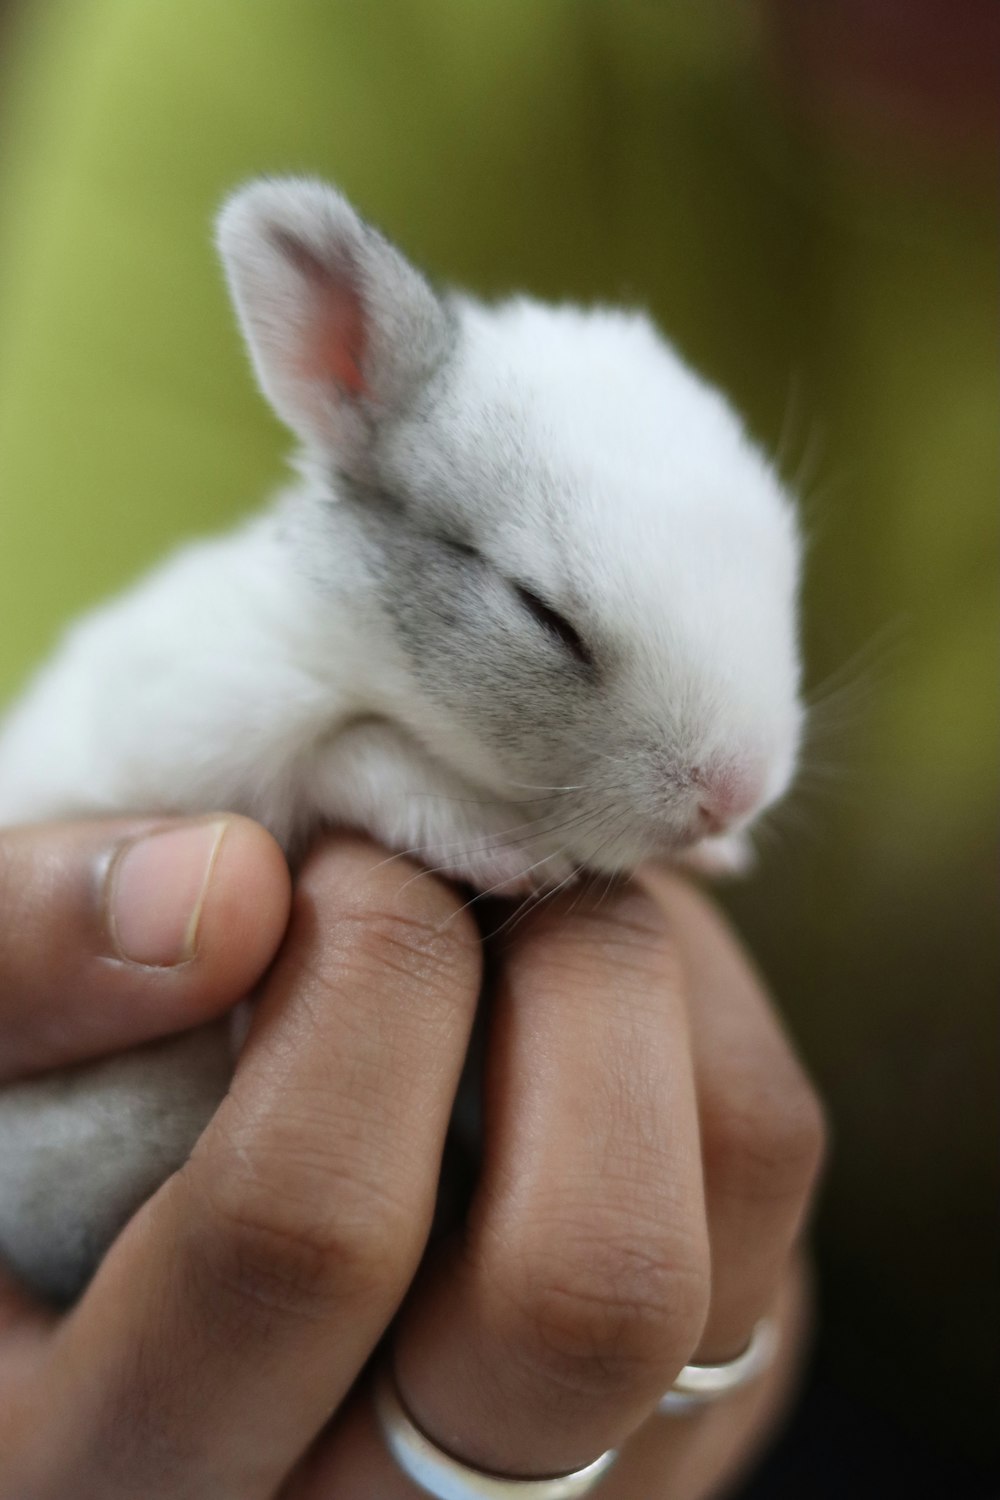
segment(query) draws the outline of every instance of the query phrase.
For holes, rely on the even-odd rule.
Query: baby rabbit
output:
[[[0,823],[115,813],[240,811],[266,824],[293,858],[320,825],[350,825],[482,890],[516,893],[553,888],[589,871],[611,876],[657,856],[736,868],[746,859],[746,830],[792,779],[802,725],[797,620],[800,545],[795,514],[775,475],[723,398],[689,370],[639,312],[544,305],[520,296],[495,306],[435,288],[332,188],[311,180],[261,180],[239,191],[221,210],[217,242],[261,390],[298,440],[298,482],[232,534],[187,546],[127,593],[79,622],[0,729]],[[187,1154],[225,1087],[232,1048],[222,1025],[0,1092],[0,1258],[46,1294],[73,1296],[130,1213]]]

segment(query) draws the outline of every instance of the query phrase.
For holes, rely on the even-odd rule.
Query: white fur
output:
[[[652,854],[733,862],[752,817],[788,786],[797,753],[801,716],[796,621],[799,545],[792,507],[727,403],[681,362],[641,314],[511,301],[495,308],[436,293],[334,190],[306,181],[254,184],[229,202],[220,220],[220,249],[260,385],[301,441],[301,482],[233,534],[187,547],[126,594],[77,624],[0,731],[0,823],[104,813],[233,809],[260,819],[294,856],[317,825],[351,824],[485,888],[552,887],[580,870],[627,871]],[[215,1065],[198,1072],[187,1040],[100,1065],[0,1092],[0,1253],[46,1292],[71,1295],[131,1208],[184,1156],[221,1090]],[[517,584],[572,621],[593,660],[591,666],[533,616]],[[703,837],[699,810],[708,788],[745,797],[721,838]],[[197,1044],[218,1057],[218,1031]]]

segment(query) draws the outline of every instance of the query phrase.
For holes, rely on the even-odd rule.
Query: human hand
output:
[[[390,1359],[403,1404],[421,1431],[468,1466],[512,1476],[548,1476],[582,1468],[609,1447],[619,1449],[618,1461],[594,1492],[609,1500],[704,1500],[743,1471],[772,1432],[794,1386],[809,1320],[809,1296],[800,1239],[823,1157],[825,1130],[821,1106],[752,967],[711,902],[677,876],[650,869],[638,884],[595,902],[569,893],[524,920],[499,950],[500,976],[489,1040],[484,1166],[467,1223],[450,1243],[432,1252],[392,1332]],[[418,1500],[419,1491],[388,1459],[367,1386],[362,1386],[280,1495],[283,1500]],[[779,1349],[770,1370],[740,1392],[677,1419],[658,1414],[658,1402],[684,1364],[726,1362],[745,1350],[757,1320],[772,1317]]]
[[[302,873],[289,938],[268,984],[231,1093],[188,1163],[132,1221],[76,1309],[59,1321],[9,1290],[0,1360],[0,1495],[18,1500],[128,1496],[270,1499],[308,1448],[282,1496],[415,1496],[383,1451],[364,1392],[343,1401],[415,1275],[433,1202],[443,1136],[478,990],[478,940],[445,888],[398,865],[380,865],[366,845],[342,842],[319,850]],[[492,1049],[491,1115],[484,1176],[463,1245],[434,1253],[399,1325],[395,1364],[413,1414],[467,1460],[527,1474],[580,1464],[635,1429],[697,1343],[706,1357],[738,1347],[761,1307],[783,1302],[787,1352],[795,1346],[787,1262],[818,1155],[816,1108],[743,965],[701,899],[670,881],[651,899],[634,891],[597,911],[548,912],[526,926],[505,957]],[[16,1046],[9,1072],[47,1066],[215,1014],[242,961],[245,989],[265,966],[283,931],[288,875],[264,833],[235,819],[204,904],[198,960],[182,971],[110,977],[110,1021],[84,1020],[58,997],[90,974],[88,995],[100,1006],[92,868],[99,837],[67,859],[54,842],[40,859],[2,862],[30,922],[6,925],[0,956],[0,1015]],[[602,1495],[654,1494],[661,1483],[692,1496],[762,1430],[781,1372],[757,1389],[683,1424],[654,1418],[626,1448]],[[85,953],[64,942],[33,981],[32,958],[60,932],[82,939]],[[227,949],[226,903],[256,918]],[[49,1042],[30,1041],[32,988]],[[61,889],[66,900],[50,930],[42,908]],[[717,1268],[706,1330],[708,1240]],[[706,1143],[707,1209],[700,1190],[699,1135]]]
[[[402,894],[414,871],[384,864],[382,852],[346,842],[319,850],[297,882],[291,929],[262,993],[231,1090],[185,1166],[133,1217],[76,1307],[60,1317],[8,1281],[0,1291],[0,1498],[8,1500],[114,1500],[118,1497],[269,1497],[342,1400],[414,1276],[430,1220],[444,1135],[478,993],[480,944],[469,924],[438,935],[458,903],[441,884],[421,881]],[[257,986],[286,934],[291,882],[281,852],[262,828],[233,817],[205,870],[215,832],[210,823],[145,826],[155,836],[140,848],[134,821],[54,826],[0,831],[0,1068],[6,1080],[67,1064],[211,1019]],[[122,882],[138,870],[148,879],[146,893]]]

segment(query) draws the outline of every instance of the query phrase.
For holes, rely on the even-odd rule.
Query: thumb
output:
[[[0,830],[0,1081],[85,1060],[207,1022],[246,996],[269,965],[284,935],[290,904],[290,874],[279,847],[263,828],[243,817],[225,814],[193,820],[119,820],[33,825]]]

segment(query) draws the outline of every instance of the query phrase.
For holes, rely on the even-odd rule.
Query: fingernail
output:
[[[125,846],[115,859],[110,870],[107,906],[109,933],[118,956],[140,966],[171,967],[191,960],[196,955],[199,924],[206,896],[228,821],[218,821],[163,829],[144,836]]]

